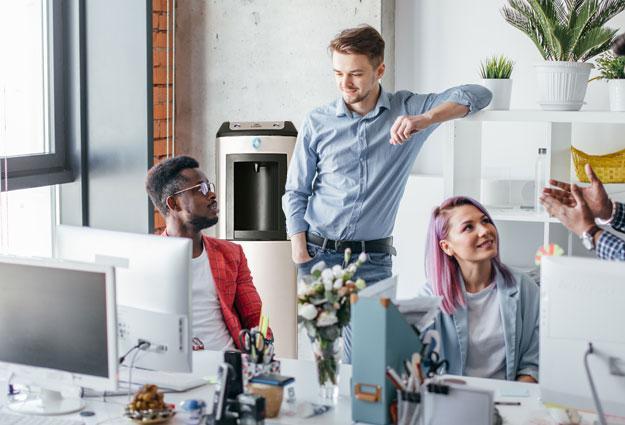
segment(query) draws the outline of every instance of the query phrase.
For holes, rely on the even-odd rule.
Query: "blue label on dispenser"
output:
[[[259,149],[259,148],[261,144],[261,139],[258,137],[254,137],[252,140],[252,147],[255,149]]]

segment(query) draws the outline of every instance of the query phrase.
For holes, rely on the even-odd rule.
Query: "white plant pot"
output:
[[[581,109],[584,102],[589,76],[592,65],[588,63],[578,62],[552,61],[546,61],[542,63],[535,65],[537,75],[539,94],[538,104],[545,110],[576,111]]]
[[[510,106],[510,102],[512,83],[512,79],[482,79],[482,85],[491,91],[493,97],[489,105],[484,109],[497,110],[509,110]]]
[[[611,111],[625,111],[625,79],[616,79],[608,81],[609,96],[610,108]]]

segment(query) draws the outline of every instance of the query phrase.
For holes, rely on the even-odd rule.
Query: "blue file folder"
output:
[[[404,370],[403,361],[411,358],[412,354],[421,350],[421,341],[415,329],[405,321],[395,305],[388,298],[369,298],[353,296],[351,309],[352,341],[352,420],[355,421],[381,425],[390,424],[389,406],[396,395],[396,390],[385,376],[386,366],[390,366],[400,373]]]

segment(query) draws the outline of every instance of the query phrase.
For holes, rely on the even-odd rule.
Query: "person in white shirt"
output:
[[[499,236],[494,223],[485,208],[475,200],[467,197],[454,197],[445,201],[432,212],[426,247],[426,274],[428,281],[425,287],[426,294],[442,296],[441,311],[438,315],[433,326],[441,334],[442,356],[448,363],[447,373],[485,378],[515,380],[530,382],[538,382],[539,326],[539,288],[527,275],[511,270],[499,260]]]
[[[146,189],[154,205],[164,217],[166,225],[164,236],[189,238],[193,241],[191,267],[192,297],[192,312],[194,345],[200,348],[220,351],[240,347],[239,333],[243,330],[258,326],[262,307],[262,301],[254,285],[245,255],[240,245],[207,236],[201,231],[215,225],[218,221],[219,210],[214,186],[200,169],[197,160],[187,156],[179,156],[162,161],[150,169],[146,181]],[[274,338],[269,328],[268,337]]]

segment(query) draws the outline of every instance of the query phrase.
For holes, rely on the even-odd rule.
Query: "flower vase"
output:
[[[336,405],[338,398],[338,390],[339,368],[343,354],[343,349],[342,338],[338,337],[332,341],[318,338],[315,338],[313,345],[313,351],[317,368],[319,387],[319,399],[322,404],[331,405]]]

